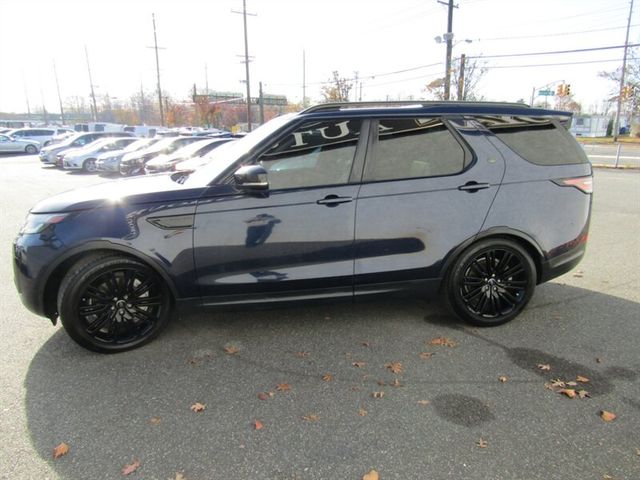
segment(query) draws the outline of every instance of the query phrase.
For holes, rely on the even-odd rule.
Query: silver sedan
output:
[[[6,135],[0,135],[0,152],[24,152],[28,154],[36,154],[40,149],[40,143],[36,141],[30,140],[26,140],[20,139]]]

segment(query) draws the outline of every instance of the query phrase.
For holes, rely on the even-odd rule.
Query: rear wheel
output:
[[[35,154],[39,151],[38,150],[36,146],[30,144],[25,147],[25,152],[30,155]]]
[[[479,242],[468,249],[456,260],[446,277],[444,294],[448,305],[457,316],[470,323],[480,326],[493,326],[503,324],[513,319],[522,311],[533,295],[536,282],[536,267],[531,257],[525,249],[515,242],[504,239],[488,239]]]
[[[86,257],[74,265],[63,280],[58,295],[58,310],[63,326],[72,339],[85,348],[98,352],[111,353],[129,350],[143,345],[158,335],[168,322],[171,308],[171,299],[169,290],[163,279],[150,267],[134,259],[118,255],[106,254]]]

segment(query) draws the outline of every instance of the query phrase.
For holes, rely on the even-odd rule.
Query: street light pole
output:
[[[160,81],[160,75],[159,60],[157,40],[156,30],[155,15],[156,14],[152,13],[152,18],[154,38],[154,45],[156,61],[157,77],[157,84],[159,104],[160,122],[161,126],[164,126],[164,117],[162,93]]]
[[[631,0],[630,4],[630,8],[627,26],[623,60],[622,69],[619,88],[619,93],[617,101],[617,106],[614,124],[613,133],[613,142],[617,141],[619,130],[620,113],[621,109],[622,99],[625,79],[627,56],[628,45],[630,25],[632,15],[633,5],[633,0]]]
[[[451,67],[452,45],[453,35],[452,31],[453,11],[454,5],[453,0],[449,0],[448,5],[448,19],[446,39],[446,56],[445,69],[446,67],[445,75],[444,96],[444,100],[450,100]]]

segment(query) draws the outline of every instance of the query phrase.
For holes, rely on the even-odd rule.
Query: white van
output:
[[[8,132],[5,134],[19,139],[26,140],[37,141],[43,146],[47,146],[51,143],[54,136],[61,134],[68,133],[73,131],[67,128],[57,127],[48,127],[44,128],[25,128],[15,129]]]

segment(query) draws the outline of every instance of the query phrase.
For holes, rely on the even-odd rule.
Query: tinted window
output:
[[[361,128],[361,120],[310,121],[304,124],[275,145],[265,154],[261,157],[259,163],[267,170],[270,188],[275,189],[308,187],[313,186],[343,184],[348,182]]]
[[[465,166],[465,151],[440,119],[419,118],[417,119],[384,119],[379,121],[378,138],[365,170],[364,181],[372,181],[438,176],[454,174],[462,171]]]
[[[488,127],[499,139],[520,156],[532,163],[539,165],[554,165],[588,163],[588,159],[580,146],[564,128],[558,127],[549,121],[544,123],[532,124],[495,125]]]

